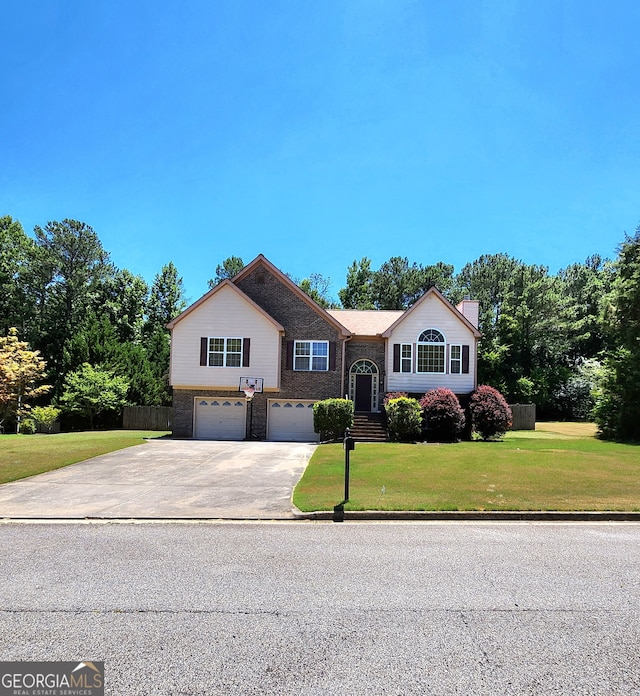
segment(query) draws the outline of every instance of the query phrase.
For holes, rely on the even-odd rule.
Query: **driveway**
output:
[[[230,519],[287,519],[293,517],[291,495],[315,448],[311,443],[235,442],[157,439],[144,444],[104,455],[54,471],[0,486],[0,518],[69,518]]]

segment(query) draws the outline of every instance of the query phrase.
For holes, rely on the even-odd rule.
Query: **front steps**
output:
[[[365,442],[384,442],[388,440],[387,433],[384,424],[384,415],[380,413],[355,413],[353,426],[351,430],[351,435],[356,441]]]

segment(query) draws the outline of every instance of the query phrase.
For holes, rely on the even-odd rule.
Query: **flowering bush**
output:
[[[487,440],[501,436],[512,426],[512,411],[501,393],[492,387],[484,385],[478,387],[471,398],[469,407],[472,417],[472,426],[474,431],[478,433],[483,440]]]
[[[402,397],[393,398],[386,402],[385,407],[387,418],[387,429],[391,440],[398,441],[409,441],[414,440],[420,436],[422,428],[422,412],[419,404],[416,399],[400,396]]]
[[[447,441],[454,441],[458,438],[465,425],[465,415],[457,397],[450,389],[439,387],[426,393],[419,402],[422,407],[427,430],[427,435],[430,440]]]

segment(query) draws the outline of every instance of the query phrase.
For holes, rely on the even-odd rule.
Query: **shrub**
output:
[[[427,431],[427,436],[430,440],[445,441],[456,441],[464,428],[465,422],[465,415],[457,397],[450,389],[441,387],[428,391],[419,402],[422,408]]]
[[[471,398],[469,407],[472,417],[472,425],[474,432],[478,433],[483,440],[487,440],[501,436],[512,426],[512,415],[511,410],[501,393],[492,387],[484,385],[478,387]]]
[[[44,427],[48,432],[52,432],[53,425],[57,420],[62,410],[50,405],[45,407],[35,407],[31,410],[31,414],[36,423]]]
[[[26,417],[21,420],[20,424],[20,428],[19,430],[21,434],[28,435],[34,434],[36,432],[37,428],[36,422],[32,418]]]
[[[314,427],[315,432],[329,436],[335,440],[340,439],[344,434],[347,428],[351,428],[353,424],[353,419],[354,409],[353,402],[347,399],[327,399],[315,403],[313,407]]]
[[[386,408],[387,403],[391,400],[403,397],[408,397],[408,394],[404,392],[387,392],[384,397],[383,404]]]
[[[385,406],[387,418],[387,427],[390,439],[394,441],[411,441],[416,439],[420,436],[422,428],[422,413],[418,400],[404,396],[393,398],[388,401]]]

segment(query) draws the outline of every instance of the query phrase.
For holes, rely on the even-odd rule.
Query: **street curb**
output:
[[[300,519],[323,521],[329,520],[334,521],[518,521],[613,522],[640,522],[640,512],[608,511],[451,511],[346,511],[338,506],[332,511],[320,511],[305,513],[297,510],[293,511],[295,518]]]

